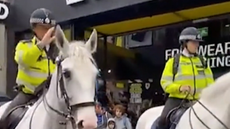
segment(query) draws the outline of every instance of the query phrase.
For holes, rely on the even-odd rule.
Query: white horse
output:
[[[97,76],[98,71],[94,63],[95,62],[91,54],[96,51],[97,45],[97,33],[95,29],[86,43],[82,41],[74,41],[70,44],[66,39],[62,30],[58,25],[55,32],[56,40],[56,45],[60,51],[62,58],[59,62],[55,71],[52,76],[51,82],[47,93],[42,96],[34,105],[30,107],[22,119],[17,126],[16,129],[75,129],[80,128],[92,129],[97,127],[97,121],[94,104],[95,88],[96,74]],[[2,114],[10,102],[3,105],[0,109],[0,116]],[[64,116],[67,115],[62,113],[70,111],[72,115]],[[62,122],[62,124],[59,123]]]
[[[230,72],[220,77],[211,85],[202,91],[200,100],[186,111],[182,116],[179,121],[179,122],[176,127],[176,129],[230,129],[230,99],[229,101],[230,95]],[[152,108],[143,113],[139,119],[137,124],[136,129],[156,129],[152,127],[152,126],[154,122],[160,115],[164,107],[165,106],[161,106],[153,108]]]

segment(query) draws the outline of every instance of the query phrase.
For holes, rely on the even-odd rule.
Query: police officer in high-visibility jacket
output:
[[[199,55],[198,56],[197,51],[199,46],[199,42],[203,40],[202,39],[197,29],[193,27],[186,27],[181,33],[179,37],[179,41],[181,46],[181,51],[178,66],[178,71],[174,77],[173,72],[173,65],[175,57],[168,60],[165,66],[162,76],[161,81],[161,85],[164,91],[169,94],[169,97],[166,102],[158,123],[159,129],[168,129],[169,123],[170,121],[166,118],[169,112],[177,107],[179,107],[183,100],[191,101],[199,98],[200,92],[201,94],[202,89],[206,88],[208,85],[214,82],[213,75],[211,70],[209,66],[203,66],[202,62]]]
[[[21,41],[17,44],[14,58],[18,65],[18,70],[16,82],[18,86],[19,85],[23,86],[21,90],[17,95],[12,101],[5,111],[3,117],[2,115],[1,124],[5,119],[10,110],[19,105],[25,104],[36,96],[34,93],[37,87],[47,80],[49,71],[51,73],[54,71],[55,67],[54,63],[51,60],[47,59],[47,55],[46,52],[49,51],[50,46],[52,42],[53,42],[55,38],[53,35],[54,31],[54,27],[56,23],[52,13],[48,10],[43,8],[42,8],[35,10],[31,15],[30,22],[32,30],[33,31],[35,35],[31,40],[27,40]]]

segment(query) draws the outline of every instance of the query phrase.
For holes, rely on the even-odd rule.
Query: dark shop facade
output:
[[[57,0],[19,0],[9,0],[6,4],[9,9],[9,15],[6,19],[1,19],[0,29],[3,29],[0,34],[1,45],[0,56],[1,60],[0,65],[0,80],[3,85],[0,89],[1,92],[5,92],[10,95],[14,95],[11,88],[15,85],[15,81],[17,66],[13,60],[15,46],[19,40],[30,38],[32,34],[30,30],[29,18],[31,13],[38,8],[47,8],[53,12],[58,22],[62,27],[68,40],[80,40],[87,39],[93,28],[96,28],[99,34],[99,41],[98,52],[95,57],[100,68],[106,78],[114,78],[117,82],[116,86],[120,88],[127,87],[132,95],[132,103],[141,103],[143,99],[150,99],[155,103],[161,102],[164,96],[160,86],[159,82],[164,65],[168,58],[179,51],[178,38],[180,31],[187,26],[193,26],[198,28],[205,41],[199,49],[199,52],[209,58],[208,63],[211,66],[216,77],[228,71],[230,67],[230,13],[230,3],[223,0],[139,0]]]

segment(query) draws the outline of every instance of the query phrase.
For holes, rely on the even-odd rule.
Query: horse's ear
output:
[[[86,43],[86,46],[88,50],[92,53],[96,52],[97,48],[97,33],[96,29],[94,29],[91,35],[90,36],[90,37]]]
[[[67,57],[68,56],[69,44],[69,43],[64,34],[64,33],[59,25],[57,25],[55,29],[55,35],[54,35],[56,38],[56,42],[55,43],[57,47],[60,51],[63,56]]]

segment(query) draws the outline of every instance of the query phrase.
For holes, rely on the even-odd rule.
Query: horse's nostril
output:
[[[78,129],[83,129],[84,128],[83,125],[83,120],[81,120],[77,123]]]

